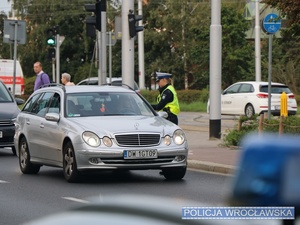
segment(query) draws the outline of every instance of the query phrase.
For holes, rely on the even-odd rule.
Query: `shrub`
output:
[[[237,125],[233,130],[229,130],[226,135],[225,133],[223,136],[223,144],[226,146],[239,146],[244,136],[252,132],[258,132],[259,122],[258,115],[256,115],[251,118],[246,118],[248,117],[243,116],[238,120],[241,125],[239,129]],[[296,116],[289,116],[283,119],[283,133],[288,134],[299,135],[300,133],[300,117]],[[263,124],[263,128],[262,132],[279,133],[280,117],[273,117],[270,119],[264,119]]]

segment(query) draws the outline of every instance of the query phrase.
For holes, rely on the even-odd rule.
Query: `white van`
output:
[[[11,91],[12,93],[13,89],[13,80],[14,64],[14,60],[8,59],[0,59],[0,78],[3,82]],[[23,95],[24,93],[24,86],[25,88],[23,73],[21,66],[19,61],[16,61],[16,80],[15,91],[15,95]]]

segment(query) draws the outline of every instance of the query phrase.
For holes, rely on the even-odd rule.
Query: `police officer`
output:
[[[168,114],[167,120],[168,120],[178,125],[178,117],[177,117],[180,111],[179,102],[177,96],[177,94],[174,88],[171,83],[171,79],[172,75],[168,73],[156,72],[156,81],[159,85],[159,89],[158,89],[160,93],[157,98],[157,104],[152,106],[155,110],[160,111],[162,110],[167,112]]]

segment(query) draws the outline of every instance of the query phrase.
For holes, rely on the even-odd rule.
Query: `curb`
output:
[[[209,162],[200,161],[196,160],[188,160],[188,169],[194,169],[207,171],[212,172],[227,174],[234,174],[236,170],[236,167],[234,166],[227,165],[215,163]]]

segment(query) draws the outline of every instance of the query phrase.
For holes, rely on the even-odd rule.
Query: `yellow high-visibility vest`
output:
[[[159,103],[161,99],[161,97],[163,94],[165,90],[169,89],[173,94],[173,101],[166,104],[167,105],[163,108],[169,108],[171,112],[172,113],[176,115],[178,115],[180,111],[179,100],[178,102],[177,94],[173,86],[171,85],[169,85],[159,96],[158,94],[157,101]]]

